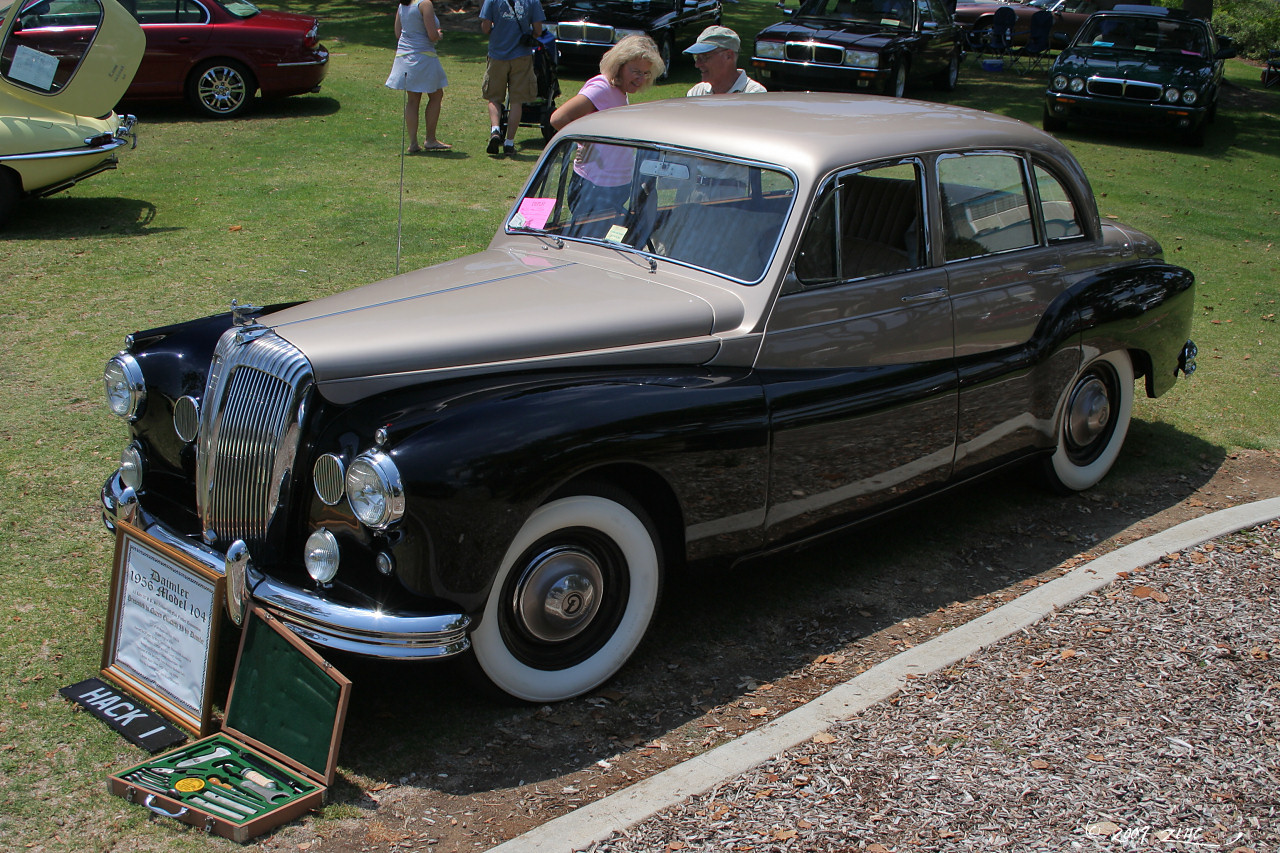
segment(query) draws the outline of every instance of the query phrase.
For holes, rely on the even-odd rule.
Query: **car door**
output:
[[[956,48],[956,29],[950,14],[941,0],[915,0],[916,10],[919,32],[919,49],[913,61],[913,76],[922,76],[936,73],[948,67]]]
[[[188,74],[210,40],[213,29],[210,10],[196,0],[137,0],[135,13],[146,36],[147,48],[143,61],[130,92],[130,96],[174,98],[182,96]]]
[[[787,281],[770,317],[757,365],[770,410],[771,445],[766,538],[774,543],[835,522],[849,513],[867,514],[901,501],[949,477],[953,459],[957,397],[950,304],[945,271],[931,266],[922,162],[909,159],[849,169],[827,180],[808,217]]]
[[[1062,295],[1071,272],[1062,249],[1079,243],[1085,236],[1075,204],[1063,185],[1043,164],[1036,165],[1020,152],[987,151],[939,156],[935,165],[941,206],[940,255],[944,260],[955,319],[956,353],[960,382],[956,472],[999,463],[1045,443],[1057,399],[1042,390],[1064,388],[1079,364],[1079,350],[1072,344],[1064,345],[1054,323],[1054,302]]]
[[[143,53],[144,40],[140,29],[122,6],[112,0],[20,0],[9,8],[18,14],[7,15],[0,41],[0,75],[9,85],[5,90],[24,101],[78,115],[100,116],[112,110],[132,80]]]

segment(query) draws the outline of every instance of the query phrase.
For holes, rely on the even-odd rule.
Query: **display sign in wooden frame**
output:
[[[122,520],[116,520],[117,534],[106,633],[103,646],[102,674],[140,698],[176,724],[202,737],[211,733],[212,697],[220,611],[225,593],[225,577]]]

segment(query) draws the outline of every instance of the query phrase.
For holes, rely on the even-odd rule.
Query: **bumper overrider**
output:
[[[460,612],[430,613],[373,610],[327,599],[317,592],[283,583],[256,569],[244,543],[238,539],[224,553],[176,532],[141,508],[134,490],[125,485],[116,473],[106,481],[101,492],[103,523],[112,532],[121,520],[226,578],[226,606],[231,619],[239,625],[251,600],[269,610],[301,638],[312,644],[368,657],[407,660],[441,658],[468,650],[470,619]]]

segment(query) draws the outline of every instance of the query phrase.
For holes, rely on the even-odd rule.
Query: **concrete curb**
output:
[[[686,761],[616,793],[546,823],[491,849],[491,853],[534,853],[575,851],[744,772],[772,757],[812,738],[835,722],[847,718],[895,694],[909,678],[931,673],[965,658],[1116,580],[1118,573],[1153,563],[1165,554],[1185,550],[1209,540],[1280,517],[1279,496],[1217,512],[1181,524],[1086,563],[1067,574],[961,626],[893,657],[812,701],[735,740]]]

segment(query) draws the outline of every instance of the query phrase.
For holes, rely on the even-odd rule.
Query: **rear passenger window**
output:
[[[920,173],[917,164],[909,161],[865,168],[846,173],[827,183],[815,207],[800,246],[795,265],[797,278],[804,284],[815,285],[900,272],[920,267],[926,263],[922,237]]]
[[[1074,205],[1069,195],[1059,180],[1042,166],[1036,164],[1034,171],[1047,238],[1050,242],[1082,236],[1084,232]]]
[[[996,153],[945,155],[938,160],[937,167],[941,198],[946,260],[954,261],[1035,246],[1038,240],[1031,209],[1022,158],[1013,155]]]

